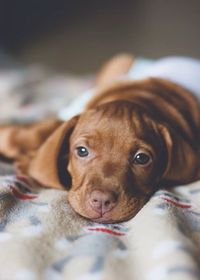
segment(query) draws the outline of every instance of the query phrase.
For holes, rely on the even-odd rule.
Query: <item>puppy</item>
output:
[[[65,122],[54,120],[50,120],[31,125],[19,126],[5,126],[0,128],[0,153],[4,156],[14,160],[18,173],[26,174],[35,181],[45,187],[60,188],[69,190],[67,198],[73,209],[82,216],[97,222],[110,223],[125,221],[135,216],[156,190],[162,187],[170,187],[191,182],[200,178],[199,142],[200,138],[200,105],[195,95],[184,86],[162,77],[147,77],[135,80],[125,80],[111,82],[126,73],[130,66],[131,57],[122,56],[114,59],[109,62],[99,77],[98,81],[103,87],[87,104],[85,111]]]

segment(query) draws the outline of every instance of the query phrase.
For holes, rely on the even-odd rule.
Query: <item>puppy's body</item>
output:
[[[27,174],[42,185],[51,187],[70,188],[68,197],[71,205],[81,215],[100,222],[113,222],[126,220],[134,216],[156,190],[163,186],[167,187],[179,184],[192,182],[200,177],[200,162],[198,153],[200,136],[200,106],[195,96],[184,87],[162,78],[150,78],[136,81],[122,81],[106,87],[94,97],[88,104],[85,112],[67,122],[48,122],[48,126],[38,124],[34,126],[34,134],[32,129],[9,127],[1,128],[0,137],[4,139],[0,144],[0,151],[4,155],[15,159],[20,172]],[[29,142],[29,145],[25,144],[24,139]]]

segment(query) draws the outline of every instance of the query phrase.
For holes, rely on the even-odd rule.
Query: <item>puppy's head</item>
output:
[[[61,188],[64,186],[69,189],[68,199],[71,205],[77,213],[87,218],[100,222],[108,223],[127,220],[134,216],[145,203],[157,188],[163,175],[169,167],[169,163],[171,150],[171,139],[168,129],[155,121],[136,106],[126,101],[115,101],[100,106],[93,110],[89,110],[81,115],[74,118],[60,126],[47,140],[39,150],[35,157],[30,164],[29,173],[34,179],[45,186]]]
[[[168,156],[165,137],[168,136],[163,134],[165,128],[159,124],[155,123],[150,117],[129,102],[123,101],[115,101],[100,106],[83,114],[80,118],[70,137],[69,146],[69,159],[67,168],[72,177],[72,186],[69,193],[69,201],[73,208],[81,215],[98,222],[117,222],[127,220],[134,216],[145,203],[156,189],[161,178],[167,167]]]

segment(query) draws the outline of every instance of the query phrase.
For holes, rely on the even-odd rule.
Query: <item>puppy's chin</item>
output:
[[[118,217],[114,215],[112,209],[111,211],[104,214],[105,215],[100,215],[97,213],[93,211],[89,211],[85,210],[86,211],[81,211],[74,209],[72,205],[71,205],[74,210],[81,216],[94,222],[106,224],[117,223],[127,221],[134,217],[138,212],[139,210],[135,212],[130,215],[121,217],[120,216]]]
[[[134,199],[134,198],[128,203],[122,204],[124,203],[119,203],[116,207],[102,215],[99,213],[93,210],[88,203],[85,203],[85,199],[81,199],[81,196],[77,196],[76,192],[72,192],[70,191],[68,195],[68,200],[71,206],[76,213],[85,218],[95,222],[107,224],[112,223],[117,223],[127,221],[134,217],[144,205],[147,202],[143,200],[145,199]]]

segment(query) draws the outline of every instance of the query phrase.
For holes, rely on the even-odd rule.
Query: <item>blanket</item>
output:
[[[0,167],[0,280],[60,280],[64,279],[73,280],[160,280],[200,280],[200,181],[192,184],[171,189],[164,189],[157,191],[149,201],[134,218],[127,222],[116,224],[98,224],[82,218],[73,211],[67,201],[67,191],[44,188],[33,185],[28,177],[15,175],[12,165],[1,162]],[[3,94],[0,106],[0,118],[2,122],[25,122],[40,119],[56,113],[74,97],[70,94],[63,93],[63,88],[67,89],[72,82],[75,89],[84,90],[93,83],[92,78],[84,77],[60,76],[41,69],[32,71],[30,75],[22,69],[14,70],[11,76],[10,69],[0,71],[0,90]],[[6,85],[5,78],[9,81]],[[48,95],[48,88],[51,89]]]

